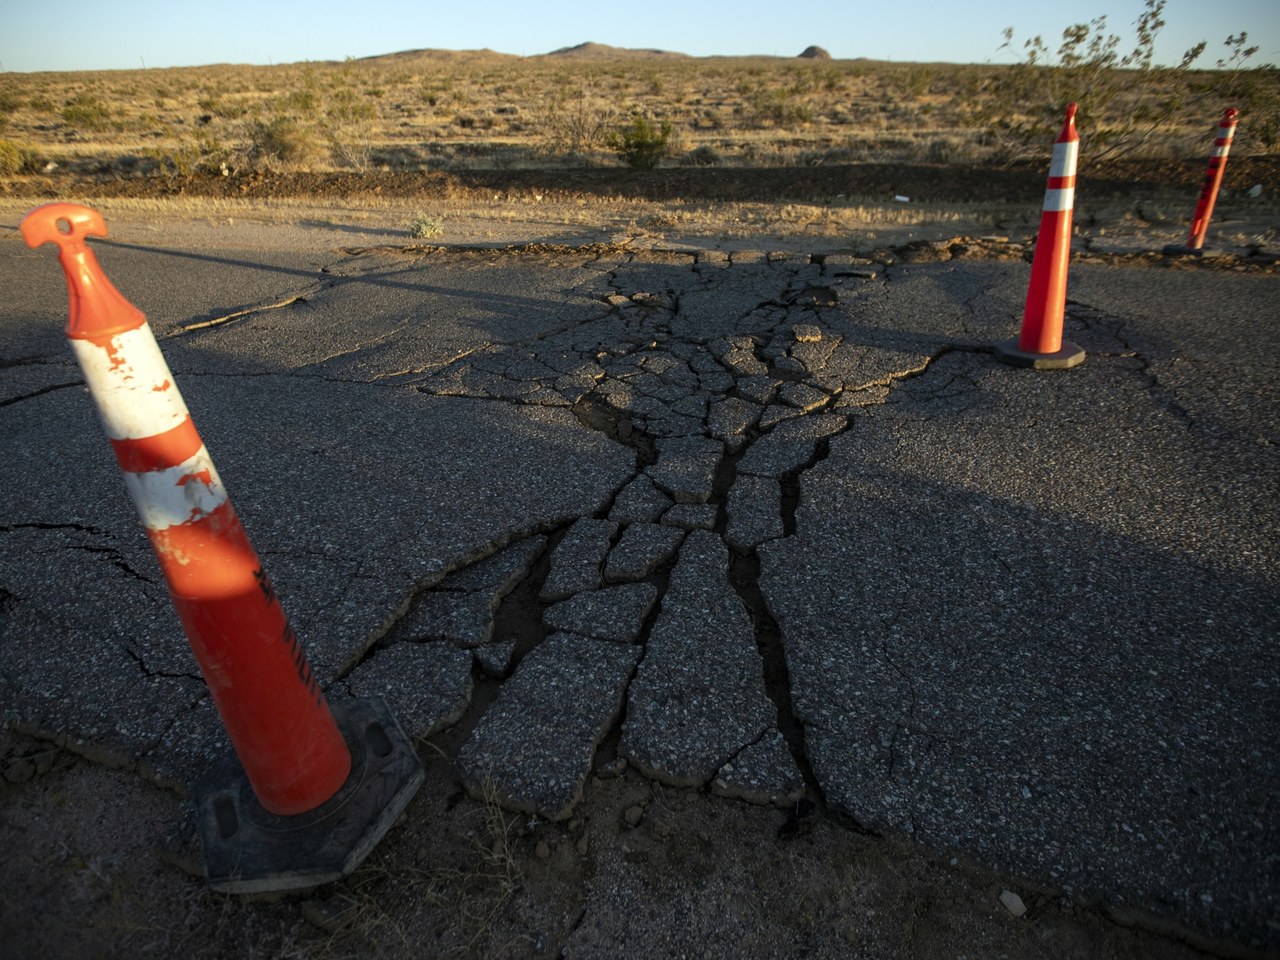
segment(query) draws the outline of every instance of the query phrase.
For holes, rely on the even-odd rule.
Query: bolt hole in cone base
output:
[[[422,785],[425,773],[410,740],[379,697],[332,703],[331,711],[352,755],[352,770],[346,782],[331,799],[313,810],[294,816],[273,815],[260,805],[234,753],[212,767],[194,788],[194,804],[207,881],[218,892],[245,894],[305,889],[335,881],[355,871],[382,838]]]
[[[1069,341],[1063,340],[1061,349],[1052,353],[1036,353],[1024,351],[1018,348],[1019,336],[995,343],[995,352],[998,359],[1007,364],[1020,367],[1038,369],[1069,369],[1084,362],[1086,355],[1084,349]]]

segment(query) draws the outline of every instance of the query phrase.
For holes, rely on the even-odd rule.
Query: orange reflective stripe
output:
[[[133,473],[142,473],[168,469],[186,462],[200,450],[202,442],[191,418],[187,417],[181,424],[167,431],[146,438],[120,439],[109,439],[119,465],[122,470]]]

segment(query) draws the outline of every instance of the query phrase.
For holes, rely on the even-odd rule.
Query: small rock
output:
[[[601,764],[595,768],[594,772],[596,776],[602,779],[610,779],[618,777],[626,770],[628,763],[625,757],[616,757],[612,760]]]
[[[580,856],[584,856],[588,853],[589,845],[588,837],[585,834],[576,841],[575,849]]]
[[[36,776],[36,766],[27,757],[19,757],[10,761],[4,768],[4,778],[11,783],[19,784],[28,782]]]
[[[1000,895],[1000,901],[1010,914],[1019,918],[1025,915],[1027,909],[1023,901],[1019,895],[1009,890],[1004,890]]]
[[[505,676],[509,668],[516,644],[515,640],[507,640],[488,644],[475,648],[472,652],[476,661],[488,676],[501,678]]]
[[[634,828],[638,826],[642,820],[644,815],[643,807],[637,804],[630,807],[623,813],[624,821],[628,827]]]
[[[535,850],[535,854],[538,859],[543,860],[549,859],[551,852],[550,846],[548,845],[546,841],[539,841],[536,846]]]
[[[350,924],[356,915],[355,904],[350,900],[343,897],[332,897],[324,900],[312,899],[304,901],[301,906],[302,917],[318,928],[330,933],[337,933]]]

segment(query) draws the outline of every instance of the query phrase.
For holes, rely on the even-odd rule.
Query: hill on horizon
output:
[[[679,52],[648,48],[623,48],[589,41],[572,46],[560,48],[539,56],[589,59],[594,58],[604,59],[627,58],[688,58],[689,55]]]
[[[416,48],[357,58],[361,61],[392,61],[424,58],[437,59],[463,59],[485,57],[512,59],[538,59],[547,58],[593,60],[658,59],[731,59],[738,56],[746,58],[769,57],[773,59],[794,59],[775,55],[758,54],[718,55],[700,58],[682,52],[651,48],[628,48],[588,41],[547,52],[525,56],[497,51],[490,48],[470,50],[455,50],[440,48]],[[822,47],[811,46],[794,58],[807,59],[833,59]]]

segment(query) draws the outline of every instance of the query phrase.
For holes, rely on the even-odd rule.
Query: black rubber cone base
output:
[[[1023,351],[1018,348],[1018,336],[995,344],[995,353],[998,359],[1010,365],[1038,369],[1067,369],[1078,365],[1084,361],[1086,356],[1085,351],[1074,343],[1064,340],[1059,351],[1052,353],[1035,353]]]
[[[352,754],[352,772],[335,796],[316,809],[294,816],[272,815],[260,805],[235,754],[216,764],[194,788],[196,820],[208,883],[215,891],[242,894],[311,888],[343,878],[359,866],[395,822],[423,782],[424,772],[410,741],[380,697],[331,703],[331,710]]]
[[[1189,247],[1181,244],[1170,244],[1163,247],[1163,254],[1171,256],[1187,256],[1199,258],[1207,257],[1212,258],[1228,256],[1227,252],[1210,249]]]

